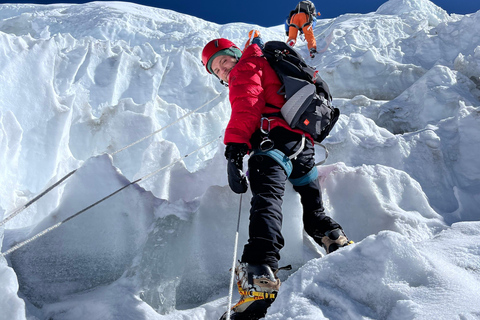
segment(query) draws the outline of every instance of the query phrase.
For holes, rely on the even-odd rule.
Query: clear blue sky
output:
[[[142,0],[128,1],[149,6],[173,10],[179,12],[191,15],[213,22],[224,24],[234,22],[243,22],[268,27],[283,24],[285,16],[293,9],[299,0],[238,0],[234,1],[230,0],[158,0],[154,1]],[[321,18],[332,18],[347,13],[363,13],[374,12],[379,6],[388,0],[339,0],[321,1],[313,1],[317,8],[322,14]],[[433,0],[432,2],[446,10],[449,13],[467,14],[480,10],[480,0]],[[90,1],[21,1],[9,0],[8,3],[36,3],[40,4],[57,3],[82,3]]]

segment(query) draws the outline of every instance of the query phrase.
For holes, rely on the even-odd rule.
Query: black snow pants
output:
[[[248,242],[244,247],[242,262],[254,264],[267,264],[274,270],[278,269],[279,253],[284,245],[284,239],[281,232],[282,224],[282,206],[287,176],[286,172],[276,160],[268,156],[254,154],[248,161],[248,174],[252,195],[251,204]],[[294,186],[294,190],[300,194],[303,210],[303,222],[306,233],[318,242],[326,232],[340,227],[340,225],[324,213],[321,191],[318,179],[315,179],[309,183],[301,186]],[[274,142],[275,148],[281,151],[288,156],[294,153],[300,147],[301,135],[282,128],[276,128],[271,131],[269,136]],[[293,168],[290,178],[295,179],[302,177],[311,171],[315,164],[313,143],[306,138],[304,150],[296,158],[292,160]],[[251,144],[255,147],[255,142]]]

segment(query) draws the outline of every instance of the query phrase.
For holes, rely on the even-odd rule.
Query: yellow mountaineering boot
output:
[[[235,320],[255,320],[263,318],[267,311],[268,307],[272,304],[276,297],[280,287],[281,283],[269,266],[265,264],[259,265],[245,263],[241,263],[236,266],[235,272],[238,288],[240,295],[240,300],[232,308],[230,314],[230,319]],[[227,319],[227,314],[225,313],[220,320]]]

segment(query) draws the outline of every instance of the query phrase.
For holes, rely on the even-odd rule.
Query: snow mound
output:
[[[479,250],[478,241],[480,240],[479,223],[459,223],[430,240],[415,242],[408,237],[389,231],[384,231],[366,238],[360,243],[349,246],[327,257],[310,261],[283,284],[282,290],[265,319],[416,319],[451,319],[459,317],[467,319],[474,319],[480,315],[478,311],[480,287],[480,275],[477,270],[479,266],[478,257]],[[465,292],[469,292],[471,298],[465,299]],[[462,285],[459,284],[458,279],[462,279]]]

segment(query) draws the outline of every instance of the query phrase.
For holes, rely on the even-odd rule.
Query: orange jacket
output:
[[[312,23],[308,23],[310,19],[306,13],[301,12],[293,15],[290,20],[289,35],[289,39],[288,37],[287,44],[290,40],[294,40],[296,42],[297,35],[299,30],[301,30],[305,36],[308,45],[308,49],[315,48],[316,51],[316,40],[313,31]]]

